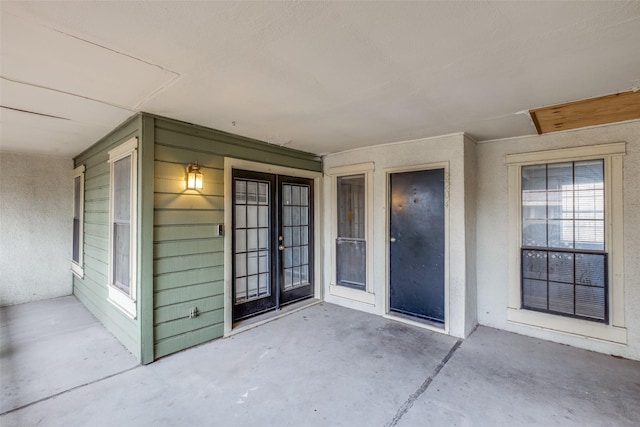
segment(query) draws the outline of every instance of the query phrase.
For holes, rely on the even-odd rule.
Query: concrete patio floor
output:
[[[250,426],[405,426],[527,425],[636,426],[640,424],[640,362],[620,359],[484,327],[480,327],[465,341],[324,302],[231,337],[220,339],[170,356],[146,366],[138,366],[134,358],[95,320],[73,296],[53,300],[1,308],[1,365],[2,396],[0,426],[170,426],[177,425]]]

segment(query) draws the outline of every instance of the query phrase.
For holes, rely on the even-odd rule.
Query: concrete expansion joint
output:
[[[413,405],[418,398],[426,391],[434,379],[452,357],[462,343],[463,339],[458,339],[440,363],[436,367],[431,375],[425,379],[425,380],[417,390],[412,394],[408,398],[399,409],[393,419],[384,426],[387,427],[394,427]]]
[[[30,402],[18,407],[8,410],[4,412],[0,413],[0,417],[13,412],[18,411],[31,406],[57,397],[73,391],[114,377],[125,373],[133,370],[140,367],[140,365],[137,365],[130,368],[111,374],[93,381],[82,384],[76,386],[52,395],[44,397],[40,399]]]

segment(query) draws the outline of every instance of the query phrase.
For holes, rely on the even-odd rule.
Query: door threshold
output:
[[[448,328],[446,328],[444,323],[440,323],[424,319],[419,318],[396,312],[390,312],[382,316],[385,318],[391,320],[396,321],[440,333],[448,334]]]
[[[291,314],[317,304],[321,302],[321,300],[316,298],[311,298],[289,304],[277,310],[273,310],[266,313],[238,321],[233,323],[232,330],[224,336],[231,336],[245,331]]]

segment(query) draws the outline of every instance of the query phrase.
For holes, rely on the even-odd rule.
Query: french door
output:
[[[265,312],[299,300],[313,296],[313,180],[258,172],[233,169],[233,244],[233,320],[235,321]]]

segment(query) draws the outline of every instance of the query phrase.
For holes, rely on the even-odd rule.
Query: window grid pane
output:
[[[283,244],[285,248],[283,252],[283,268],[284,290],[286,292],[309,284],[309,266],[310,262],[309,255],[309,235],[310,201],[309,196],[310,190],[308,185],[294,184],[283,184],[282,189],[283,196],[282,217]]]
[[[604,322],[608,322],[607,291],[607,257],[604,244],[605,229],[604,194],[604,163],[601,159],[588,161],[526,166],[521,167],[522,189],[522,248],[521,252],[522,308]]]
[[[240,304],[266,297],[271,295],[270,264],[270,237],[269,222],[271,206],[268,198],[270,182],[242,179],[234,179],[235,194],[234,215],[235,252],[234,277],[234,304]]]

